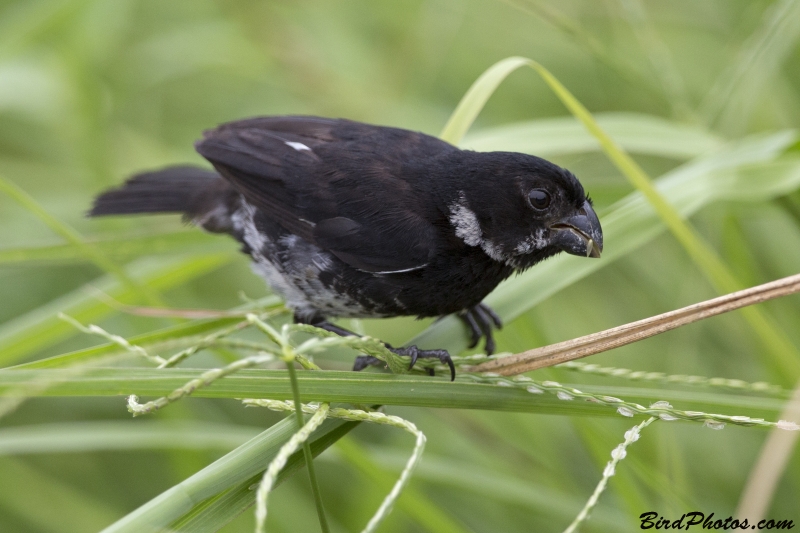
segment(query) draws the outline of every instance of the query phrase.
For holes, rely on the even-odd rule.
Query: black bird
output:
[[[560,252],[599,258],[604,243],[600,223],[580,182],[572,173],[540,158],[519,153],[463,151],[437,138],[416,132],[337,119],[297,116],[258,117],[228,123],[206,132],[195,149],[214,166],[214,171],[190,166],[171,167],[134,176],[120,188],[105,192],[96,199],[89,216],[141,213],[181,212],[188,221],[208,231],[233,235],[253,259],[253,268],[286,302],[297,322],[311,324],[344,335],[353,334],[328,322],[327,317],[436,317],[454,313],[463,319],[472,333],[472,347],[484,336],[486,353],[494,351],[492,328],[502,326],[498,317],[481,301],[504,279]],[[411,357],[411,366],[420,357],[436,357],[449,365],[454,378],[454,366],[446,350],[420,350],[413,346],[390,350]],[[356,370],[375,361],[361,356],[356,362]]]

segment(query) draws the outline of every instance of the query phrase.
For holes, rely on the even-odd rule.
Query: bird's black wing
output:
[[[456,148],[435,138],[419,133],[346,121],[311,117],[264,117],[228,123],[208,132],[196,146],[197,150],[254,205],[265,215],[292,233],[331,252],[347,264],[366,272],[387,273],[407,271],[423,267],[435,251],[437,244],[435,202],[424,182],[424,161]]]

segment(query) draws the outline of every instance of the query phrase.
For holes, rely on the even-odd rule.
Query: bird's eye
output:
[[[534,209],[541,210],[546,209],[550,205],[551,201],[551,197],[549,193],[545,190],[541,189],[533,189],[528,193],[528,197],[530,204]]]

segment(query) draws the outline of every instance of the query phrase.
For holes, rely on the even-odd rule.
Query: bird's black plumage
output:
[[[181,212],[194,223],[210,231],[229,233],[241,242],[254,261],[254,268],[276,292],[282,294],[298,321],[325,325],[346,334],[325,321],[327,317],[388,317],[406,315],[425,317],[458,313],[472,329],[474,345],[481,336],[487,337],[487,352],[492,350],[491,327],[500,320],[480,301],[505,278],[559,252],[598,257],[602,247],[602,230],[580,182],[569,172],[541,158],[510,152],[479,153],[464,151],[433,137],[412,131],[316,117],[285,116],[255,118],[228,123],[206,132],[195,149],[213,165],[214,171],[191,167],[174,167],[135,176],[120,188],[98,196],[90,216],[143,212]]]

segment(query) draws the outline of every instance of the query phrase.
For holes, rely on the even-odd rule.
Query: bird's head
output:
[[[600,257],[603,247],[603,234],[599,220],[580,182],[572,173],[543,159],[519,153],[494,152],[490,153],[473,153],[472,163],[455,198],[448,203],[449,219],[459,237],[468,245],[481,247],[489,256],[518,270],[523,270],[562,251],[583,257]]]

